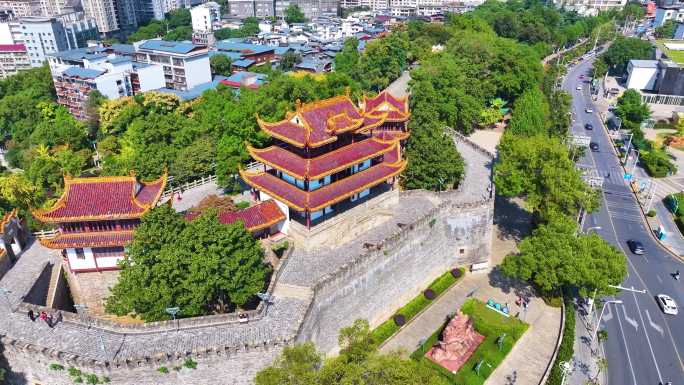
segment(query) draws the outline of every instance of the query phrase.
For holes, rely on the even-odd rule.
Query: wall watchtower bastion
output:
[[[322,352],[333,353],[337,350],[337,331],[359,317],[368,319],[373,326],[383,321],[436,277],[451,267],[487,262],[491,251],[494,197],[491,175],[493,155],[452,131],[456,145],[466,162],[466,177],[457,190],[435,193],[419,190],[398,193],[399,202],[391,212],[390,218],[338,247],[309,249],[295,247],[284,257],[269,286],[273,299],[271,304],[262,303],[251,313],[249,322],[241,322],[235,314],[228,314],[134,325],[126,325],[99,319],[86,319],[76,314],[64,312],[64,321],[51,328],[40,322],[33,323],[26,317],[27,297],[35,281],[49,265],[61,263],[59,255],[35,242],[21,256],[0,281],[0,286],[12,290],[8,297],[11,310],[0,300],[0,347],[10,369],[9,384],[72,384],[66,372],[51,371],[48,367],[52,363],[79,368],[83,371],[109,377],[113,384],[251,384],[256,372],[273,361],[285,346],[304,341],[313,341]],[[187,357],[199,362],[196,370],[183,368],[164,375],[157,368],[180,366]]]

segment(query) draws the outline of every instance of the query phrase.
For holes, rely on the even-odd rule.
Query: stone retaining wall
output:
[[[395,311],[421,292],[432,281],[450,268],[487,261],[490,255],[493,214],[493,200],[470,205],[458,205],[448,201],[434,209],[417,222],[406,227],[394,236],[372,250],[340,268],[337,272],[327,275],[313,287],[314,297],[298,335],[298,341],[313,341],[323,352],[334,353],[337,349],[337,338],[339,329],[349,325],[357,318],[367,318],[373,328],[393,315]]]

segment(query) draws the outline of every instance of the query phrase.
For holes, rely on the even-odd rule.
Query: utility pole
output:
[[[617,305],[618,304],[622,305],[624,301],[620,300],[614,300],[610,301],[606,301],[603,306],[595,328],[594,332],[590,341],[593,342],[595,339],[599,329],[602,317],[604,313],[606,306],[612,303]]]
[[[637,293],[645,294],[646,292],[646,290],[639,290],[634,288],[633,286],[630,288],[623,287],[619,285],[606,285],[609,287],[615,288],[617,289],[624,290]]]

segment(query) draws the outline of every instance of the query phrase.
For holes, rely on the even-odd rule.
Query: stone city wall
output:
[[[262,303],[257,310],[250,312],[250,323],[240,326],[236,315],[223,315],[183,319],[178,324],[182,338],[173,336],[174,330],[165,322],[136,325],[124,325],[101,319],[89,322],[89,327],[74,314],[64,312],[64,324],[59,326],[59,337],[46,330],[23,331],[15,325],[24,325],[26,308],[24,304],[4,323],[8,325],[1,340],[11,373],[8,384],[38,384],[65,385],[73,382],[65,372],[49,370],[49,364],[54,363],[109,377],[113,384],[140,385],[251,384],[257,371],[273,362],[284,346],[303,341],[313,341],[321,351],[332,353],[336,352],[338,331],[359,318],[367,318],[374,327],[391,316],[396,310],[422,291],[429,283],[450,268],[488,261],[491,249],[494,204],[493,192],[490,187],[481,199],[465,204],[460,191],[435,194],[424,191],[401,193],[406,196],[420,194],[442,202],[415,222],[405,224],[384,241],[374,245],[332,273],[323,276],[310,286],[312,298],[276,298],[270,309]],[[173,368],[181,365],[189,357],[198,362],[197,369],[183,368],[177,371]],[[272,293],[281,270],[274,274],[268,292]],[[171,371],[168,375],[156,370],[164,365]],[[107,345],[107,352],[100,354],[100,343]],[[104,341],[98,341],[98,334],[106,336]]]
[[[447,201],[435,208],[421,219],[405,228],[372,250],[343,266],[336,272],[324,277],[313,287],[314,297],[298,336],[298,341],[313,341],[319,349],[327,353],[334,353],[337,349],[337,338],[339,329],[350,325],[357,318],[367,318],[373,328],[393,315],[395,311],[421,292],[435,279],[450,268],[488,261],[490,253],[493,217],[493,199],[473,204],[460,205]]]
[[[287,340],[277,344],[267,344],[256,346],[248,346],[232,349],[199,349],[194,352],[182,355],[160,356],[141,361],[132,361],[122,364],[107,366],[73,355],[27,344],[5,337],[1,341],[4,347],[3,354],[9,364],[10,371],[5,383],[9,385],[32,385],[37,384],[48,385],[71,385],[75,383],[68,373],[68,368],[72,367],[77,368],[85,374],[96,374],[99,378],[108,377],[112,384],[143,385],[217,385],[221,384],[240,385],[252,385],[254,377],[259,370],[273,362],[282,351],[283,346],[293,343]],[[196,369],[187,368],[182,365],[188,357],[198,363]],[[63,365],[64,370],[49,369],[51,364]],[[158,372],[160,367],[167,367],[168,373]]]

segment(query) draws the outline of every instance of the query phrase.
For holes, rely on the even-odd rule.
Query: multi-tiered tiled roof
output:
[[[375,97],[371,98],[364,96],[363,109],[366,114],[378,114],[384,112],[388,113],[385,120],[395,122],[404,122],[408,120],[410,116],[409,105],[408,107],[407,97],[398,98],[386,91],[383,91]]]
[[[139,182],[135,176],[127,176],[76,178],[65,177],[65,184],[64,193],[52,208],[34,211],[34,217],[46,223],[55,223],[110,222],[120,220],[138,219],[155,205],[161,195],[166,184],[166,174],[156,180],[148,183]],[[73,247],[99,247],[122,246],[132,240],[132,230],[127,228],[116,228],[113,230],[99,231],[59,233],[56,237],[41,240],[45,246],[58,249]]]
[[[241,171],[241,176],[246,183],[284,203],[294,210],[314,212],[375,186],[401,173],[406,165],[406,161],[401,159],[401,141],[406,139],[409,134],[402,123],[406,122],[410,115],[406,98],[396,98],[385,91],[373,98],[364,98],[361,108],[357,107],[347,95],[340,96],[304,105],[298,102],[296,111],[287,113],[285,119],[279,122],[271,123],[258,119],[261,129],[286,145],[276,145],[263,149],[258,149],[248,146],[248,151],[253,158],[268,166],[300,181],[316,181],[351,168],[365,161],[374,160],[371,167],[337,177],[330,183],[310,191],[285,180],[277,173],[266,171]],[[318,156],[308,157],[308,149],[317,148],[328,144],[333,148],[327,152],[317,151]],[[344,141],[336,143],[342,135],[352,135],[356,140],[347,137]],[[290,146],[301,149],[294,152]]]

